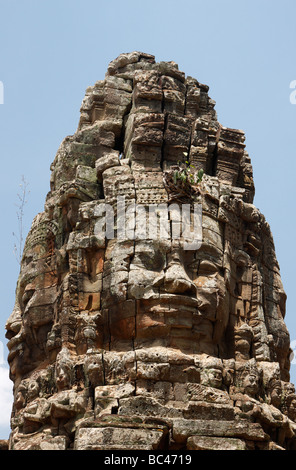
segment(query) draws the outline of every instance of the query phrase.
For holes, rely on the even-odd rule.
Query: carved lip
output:
[[[182,310],[182,306],[189,310],[194,311],[198,309],[200,305],[200,301],[196,298],[184,295],[175,294],[171,294],[161,293],[160,295],[152,294],[148,297],[143,299],[139,299],[140,303],[142,300],[148,307],[151,301],[151,307],[155,305],[155,301],[158,301],[164,308],[168,308],[170,310]],[[156,310],[158,308],[155,306]]]
[[[7,358],[8,362],[12,361],[19,351],[22,351],[23,338],[23,334],[22,333],[18,333],[17,335],[10,339],[7,343],[7,348],[9,349],[9,353]]]

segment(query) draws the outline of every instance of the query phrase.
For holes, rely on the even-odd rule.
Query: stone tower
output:
[[[156,63],[152,55],[135,52],[121,55],[109,65],[105,79],[88,88],[82,104],[80,121],[75,135],[64,138],[51,167],[50,190],[46,199],[44,211],[36,216],[26,241],[17,287],[15,308],[7,322],[10,373],[15,385],[9,448],[17,450],[42,449],[145,449],[296,449],[296,397],[294,387],[289,381],[289,334],[284,322],[286,297],[282,284],[270,228],[264,217],[253,204],[254,188],[251,162],[245,148],[243,131],[220,126],[207,86],[181,72],[173,61]],[[186,248],[184,231],[173,237],[183,206],[189,207],[189,223],[194,219],[193,207],[201,207],[202,233],[196,249]]]

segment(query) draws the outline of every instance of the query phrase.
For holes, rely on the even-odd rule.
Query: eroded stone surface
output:
[[[236,451],[241,450],[247,450],[245,442],[239,439],[230,438],[208,437],[199,437],[193,436],[189,438],[188,437],[187,446],[189,450],[212,450],[210,451],[217,450],[227,450],[225,451],[234,450]]]
[[[43,212],[35,217],[27,238],[17,287],[15,309],[7,321],[10,373],[15,386],[9,449],[136,449],[198,449],[203,448],[294,449],[296,434],[296,397],[293,385],[289,383],[289,334],[284,322],[286,297],[282,284],[271,231],[264,217],[253,204],[254,188],[251,162],[245,147],[243,131],[220,126],[207,86],[181,72],[173,61],[156,63],[152,55],[135,52],[121,55],[109,65],[105,79],[88,88],[81,107],[81,118],[75,135],[64,138],[51,167],[50,189]],[[185,250],[181,240],[173,237],[176,212],[169,212],[167,220],[168,238],[143,236],[143,225],[137,220],[135,227],[133,202],[144,207],[179,201],[202,206],[202,244],[198,250]],[[108,238],[102,233],[104,208],[112,207],[117,210],[119,229],[120,213],[117,197],[124,197],[127,206],[126,227],[137,230],[135,237],[121,237],[119,232]],[[185,164],[186,159],[194,166],[193,173],[205,170],[200,185],[184,187],[172,177],[175,168]],[[158,206],[155,221],[160,215]]]

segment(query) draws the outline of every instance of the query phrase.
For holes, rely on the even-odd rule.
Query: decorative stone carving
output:
[[[153,56],[138,52],[121,55],[109,65],[105,79],[88,88],[81,107],[81,117],[75,134],[64,139],[51,166],[50,188],[43,213],[35,218],[27,238],[16,293],[15,307],[7,323],[10,372],[14,385],[14,400],[11,422],[10,449],[194,449],[296,449],[296,394],[289,380],[290,336],[284,322],[286,296],[282,285],[270,228],[261,212],[253,205],[254,187],[251,162],[245,148],[243,131],[220,126],[207,86],[179,71],[175,62],[156,63]],[[199,184],[188,183],[186,199],[193,219],[193,205],[202,206],[202,238],[197,249],[185,249],[186,235],[174,236],[182,203],[174,195],[174,183],[179,195],[182,182],[174,182],[176,167],[186,170],[191,163],[193,176],[202,168],[204,175]],[[171,202],[176,204],[166,212],[162,208]]]

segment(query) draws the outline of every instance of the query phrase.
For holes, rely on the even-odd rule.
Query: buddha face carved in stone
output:
[[[236,368],[236,385],[239,391],[253,398],[259,391],[262,375],[262,371],[259,367],[258,368],[253,358],[252,360],[237,363]]]
[[[207,357],[201,360],[201,384],[215,388],[221,388],[223,377],[223,367],[222,362],[220,359],[213,357]]]
[[[115,309],[111,304],[110,326],[111,344],[122,343],[125,339],[128,349],[132,346],[131,339],[135,340],[134,347],[162,346],[180,349],[195,353],[200,352],[215,354],[216,341],[222,336],[227,324],[223,315],[227,315],[227,305],[225,284],[219,270],[219,254],[214,247],[210,247],[212,258],[217,262],[199,269],[199,265],[205,262],[206,246],[198,253],[190,250],[186,251],[180,242],[169,240],[135,241],[133,246],[121,246],[121,251],[127,250],[128,259],[125,266],[126,274],[116,286],[117,303],[121,295],[121,301]],[[104,303],[104,281],[102,298]],[[114,296],[109,302],[114,302]]]
[[[67,349],[63,348],[58,355],[56,360],[56,364],[55,373],[56,377],[55,381],[58,389],[60,391],[71,388],[71,385],[73,381],[73,365]]]
[[[15,306],[8,322],[8,331],[7,336],[10,340],[8,346],[10,351],[8,359],[11,365],[11,374],[16,377],[20,370],[23,374],[35,367],[49,356],[51,348],[47,349],[47,341],[54,338],[55,346],[60,345],[60,335],[56,334],[60,327],[55,320],[55,313],[58,307],[58,297],[61,287],[58,279],[59,263],[57,259],[57,253],[52,248],[53,235],[50,228],[52,224],[41,217],[36,218],[28,236],[22,262],[22,267],[18,282]]]

